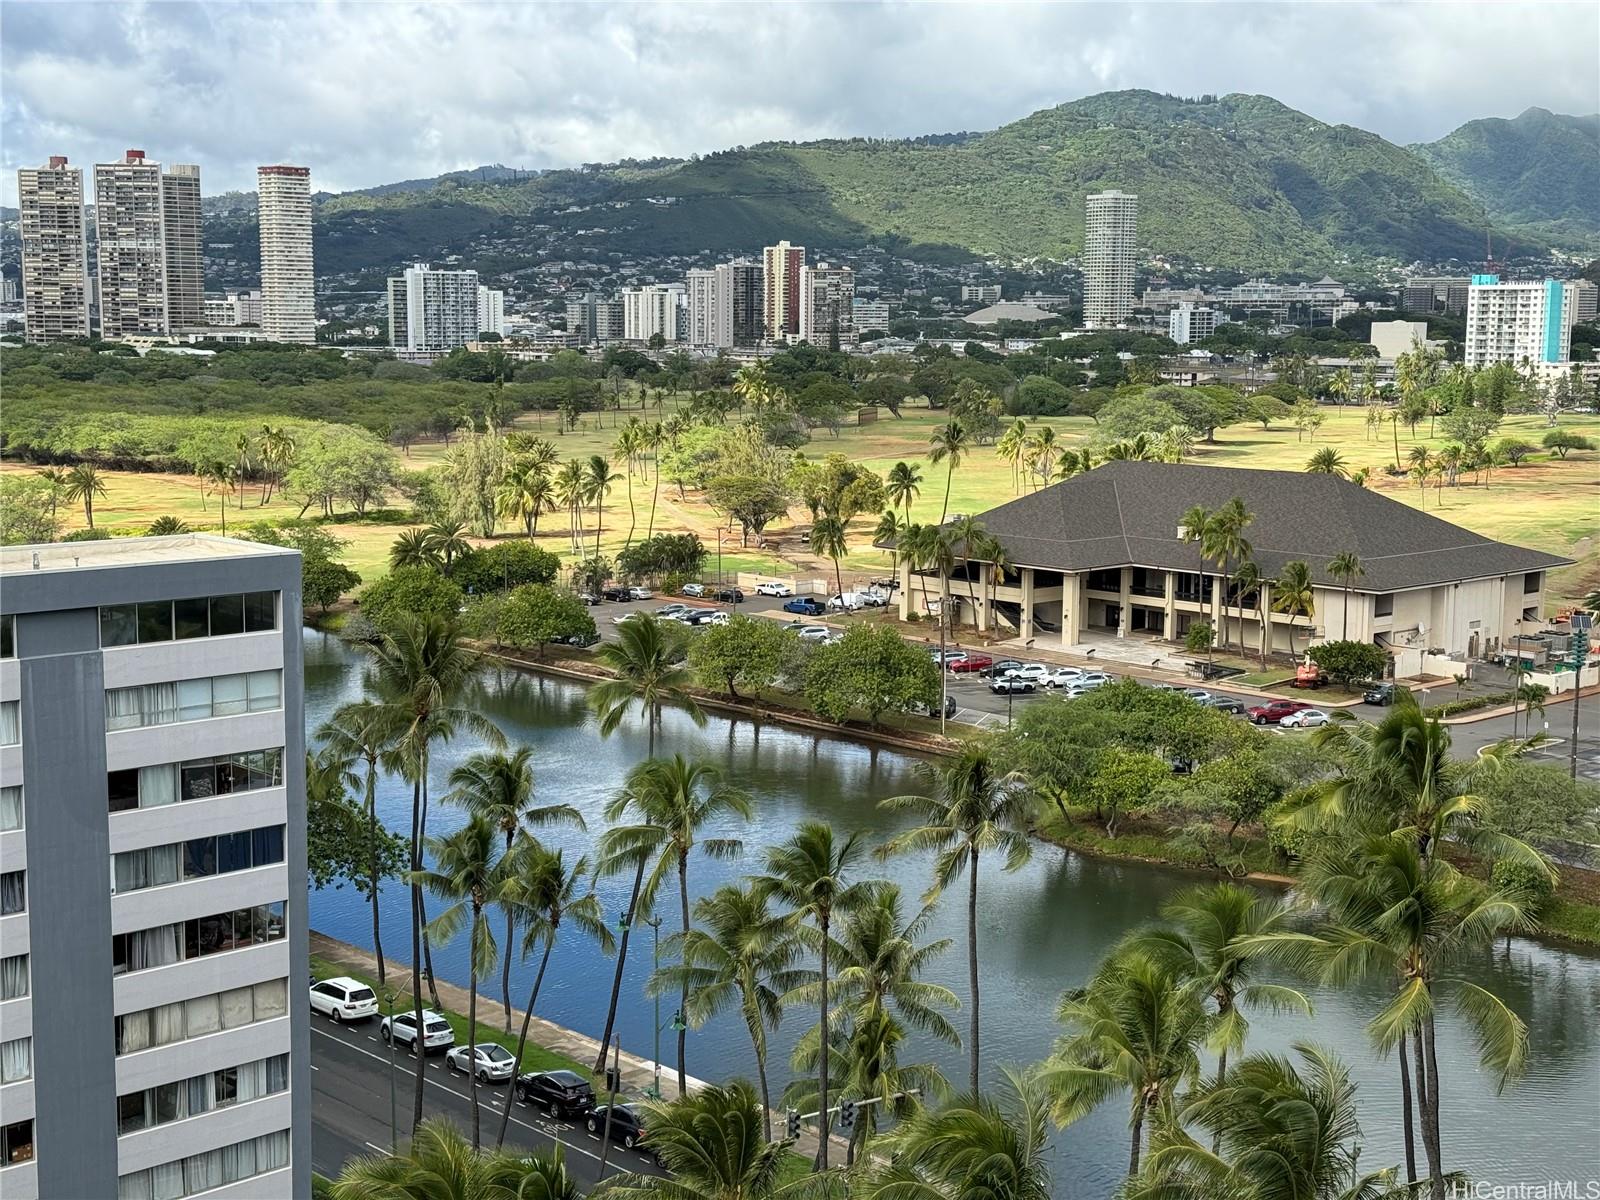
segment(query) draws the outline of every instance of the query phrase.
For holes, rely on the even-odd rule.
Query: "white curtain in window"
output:
[[[178,773],[176,764],[161,764],[140,768],[138,781],[139,793],[138,805],[141,809],[168,805],[178,801]]]
[[[202,1154],[191,1156],[183,1161],[183,1181],[185,1191],[190,1194],[221,1186],[224,1181],[222,1173],[222,1154],[220,1150],[214,1150]],[[162,1200],[158,1193],[157,1200]]]
[[[247,711],[247,684],[245,675],[237,674],[215,677],[212,681],[213,716],[233,715]]]
[[[149,1170],[141,1170],[118,1177],[118,1200],[153,1200],[151,1173]]]
[[[288,1088],[288,1054],[274,1056],[266,1060],[266,1089],[269,1094],[280,1092]]]
[[[220,1008],[217,995],[209,994],[204,996],[193,998],[185,1002],[187,1036],[194,1037],[216,1032],[221,1028]]]
[[[184,1040],[186,1036],[185,1006],[181,1001],[155,1007],[151,1010],[153,1027],[153,1044],[158,1045],[165,1045]]]
[[[188,1102],[187,1115],[194,1116],[211,1111],[215,1106],[214,1074],[208,1073],[191,1077],[187,1080]]]
[[[220,993],[222,1023],[223,1029],[230,1029],[251,1023],[253,1019],[253,997],[251,988],[245,987],[231,990]]]
[[[159,1165],[151,1169],[152,1185],[151,1196],[153,1200],[177,1200],[186,1194],[184,1164],[181,1160]]]
[[[212,680],[207,678],[180,681],[175,685],[178,709],[177,719],[181,721],[189,721],[209,718],[212,714]]]
[[[181,877],[181,847],[178,843],[148,848],[148,871],[150,886],[157,886],[177,882]]]
[[[229,1182],[248,1178],[258,1173],[258,1159],[256,1139],[251,1139],[224,1148],[224,1177]]]
[[[0,1043],[0,1083],[11,1083],[30,1078],[32,1073],[31,1038],[27,1037]]]
[[[151,1014],[149,1009],[118,1017],[118,1036],[119,1044],[118,1053],[131,1053],[147,1049],[151,1044]]]
[[[285,1130],[265,1135],[257,1139],[257,1172],[262,1173],[287,1166],[289,1161],[289,1133]]]
[[[23,954],[0,959],[0,1000],[8,1000],[26,996],[29,990],[29,955]]]
[[[142,689],[137,687],[108,689],[105,694],[106,718],[106,727],[108,731],[136,728],[142,723],[141,695]]]
[[[20,743],[20,710],[18,701],[0,702],[0,745],[16,745]]]
[[[261,711],[275,709],[281,706],[281,672],[277,670],[252,672],[248,677],[249,703],[249,711]]]
[[[0,874],[0,913],[13,914],[25,911],[26,900],[25,871],[14,871]]]
[[[265,1020],[283,1016],[287,1013],[287,996],[286,989],[287,979],[276,979],[257,984],[254,989],[254,1015],[256,1020]]]
[[[237,1068],[237,1101],[243,1103],[257,1099],[266,1094],[265,1081],[265,1064],[264,1059],[242,1065]]]
[[[167,965],[182,961],[181,925],[174,924],[161,926],[131,934],[128,939],[128,970],[135,971]]]
[[[119,853],[113,856],[112,888],[115,893],[124,893],[137,890],[148,886],[146,851],[142,849]]]
[[[23,828],[23,792],[20,786],[0,788],[0,832]]]

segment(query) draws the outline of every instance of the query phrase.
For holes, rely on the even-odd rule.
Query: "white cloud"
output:
[[[208,192],[252,186],[257,163],[289,160],[312,166],[315,185],[335,191],[497,161],[529,168],[711,150],[768,139],[860,134],[896,136],[993,127],[1039,108],[1113,88],[1142,87],[1181,94],[1263,92],[1323,119],[1361,125],[1399,142],[1432,139],[1474,116],[1512,116],[1531,104],[1574,113],[1596,109],[1595,45],[1600,36],[1600,10],[1591,4],[739,4],[78,4],[10,0],[1,55],[5,191],[14,197],[14,168],[62,152],[81,162],[104,161],[135,145],[163,161],[199,161]]]

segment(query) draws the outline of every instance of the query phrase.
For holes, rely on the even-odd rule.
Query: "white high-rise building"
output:
[[[258,167],[258,205],[260,226],[262,313],[260,323],[265,334],[273,341],[312,344],[316,343],[315,288],[313,258],[311,198],[308,167],[270,165]]]
[[[18,170],[19,228],[21,247],[21,278],[27,341],[37,343],[90,336],[89,289],[82,169],[69,166],[66,156],[52,156],[45,166]]]
[[[668,343],[680,340],[680,314],[684,307],[686,296],[684,286],[680,284],[652,284],[624,289],[622,296],[624,319],[624,338],[631,341],[647,341],[658,334]]]
[[[731,347],[733,343],[733,329],[731,296],[724,291],[727,280],[720,267],[690,269],[686,274],[687,316],[687,343],[699,347]]]
[[[259,326],[262,322],[262,293],[257,289],[232,292],[221,295],[206,295],[205,300],[205,324],[212,326],[237,326],[250,325]]]
[[[504,290],[492,289],[480,284],[477,293],[478,321],[478,333],[490,332],[504,337],[505,331]]]
[[[1134,300],[1138,199],[1135,195],[1112,190],[1088,195],[1086,202],[1086,219],[1083,261],[1084,283],[1084,325],[1090,328],[1114,328],[1128,319],[1132,312]]]
[[[434,270],[426,264],[414,264],[401,276],[388,279],[389,317],[389,341],[394,348],[405,351],[444,353],[478,339],[479,285],[477,272],[472,270]]]
[[[1576,319],[1579,296],[1577,285],[1553,279],[1538,281],[1503,281],[1495,274],[1473,275],[1467,297],[1464,361],[1468,367],[1507,363],[1519,366],[1543,363],[1562,363],[1570,359],[1571,328]]]
[[[166,278],[167,320],[169,332],[194,328],[205,324],[203,290],[203,252],[200,171],[194,164],[174,164],[162,170],[160,178],[163,210],[163,235]]]
[[[99,306],[101,337],[110,340],[139,336],[162,336],[169,332],[162,176],[159,164],[147,160],[143,150],[128,150],[121,161],[94,166]]]
[[[853,323],[858,335],[868,331],[888,332],[890,317],[890,307],[888,302],[881,299],[872,300],[856,298],[853,302]]]
[[[799,339],[827,349],[835,340],[841,345],[853,344],[855,337],[853,302],[854,298],[854,274],[850,267],[821,265],[802,267],[800,293],[802,302]]]
[[[568,301],[566,307],[567,332],[576,336],[579,345],[607,345],[623,339],[624,333],[623,304],[617,300],[609,300],[591,293],[581,299]]]
[[[1168,314],[1168,334],[1172,341],[1180,345],[1186,345],[1209,338],[1215,331],[1218,323],[1218,316],[1214,309],[1182,303]]]

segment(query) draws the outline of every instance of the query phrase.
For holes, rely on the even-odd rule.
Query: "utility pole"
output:
[[[1576,781],[1577,775],[1577,759],[1580,730],[1579,716],[1583,671],[1587,661],[1589,646],[1589,632],[1592,626],[1592,617],[1587,613],[1574,614],[1571,620],[1573,631],[1573,641],[1570,660],[1574,668],[1575,684],[1573,699],[1572,730],[1569,748],[1569,777]]]
[[[611,1142],[611,1134],[612,1118],[620,1085],[620,1034],[616,1034],[613,1039],[614,1053],[613,1067],[608,1073],[607,1085],[608,1097],[606,1116],[602,1133],[602,1147],[596,1182],[604,1181]]]

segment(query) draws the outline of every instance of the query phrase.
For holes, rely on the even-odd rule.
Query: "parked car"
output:
[[[689,597],[700,598],[705,596],[706,592],[706,588],[704,584],[697,582],[691,582],[683,585],[681,589],[682,594]]]
[[[696,611],[686,615],[683,619],[685,623],[693,627],[727,625],[730,618],[727,612],[719,610],[706,610],[702,611]]]
[[[776,581],[764,581],[757,584],[755,590],[756,594],[764,596],[781,597],[790,597],[794,595],[793,589],[790,585]]]
[[[383,1019],[380,1028],[380,1035],[385,1042],[393,1041],[396,1046],[403,1046],[416,1053],[418,1040],[414,1011],[408,1010]],[[422,1049],[426,1052],[449,1049],[455,1043],[452,1028],[442,1016],[425,1009],[422,1014],[423,1022]]]
[[[563,639],[559,639],[558,644],[564,644],[579,648],[586,648],[595,644],[600,640],[597,634],[592,634],[584,632],[570,635]]]
[[[1282,718],[1312,707],[1305,702],[1280,699],[1247,709],[1246,714],[1252,723],[1258,725],[1265,725],[1279,722]]]
[[[474,1074],[481,1083],[498,1082],[510,1079],[514,1072],[515,1060],[513,1055],[498,1043],[480,1043],[472,1049],[469,1063],[469,1048],[465,1046],[452,1048],[445,1056],[448,1070]]]
[[[1278,723],[1282,728],[1313,728],[1322,726],[1327,724],[1329,720],[1328,714],[1321,710],[1307,707],[1281,718]]]
[[[950,664],[948,669],[954,673],[973,673],[980,672],[992,666],[993,660],[990,655],[981,653],[969,653],[965,657]]]
[[[1037,687],[1036,683],[1030,679],[1023,679],[1013,675],[999,678],[991,679],[988,689],[995,694],[1018,693],[1033,693]]]
[[[605,1136],[608,1128],[607,1114],[610,1113],[609,1132],[610,1139],[631,1150],[645,1138],[643,1118],[633,1106],[628,1104],[613,1105],[601,1105],[593,1109],[586,1118],[585,1125],[588,1132],[597,1136]]]
[[[803,596],[788,600],[782,607],[782,611],[809,616],[821,616],[827,611],[826,605],[815,597]]]
[[[642,610],[631,610],[612,617],[613,624],[621,624],[633,620],[645,617],[647,614]]]
[[[1050,672],[1048,667],[1037,663],[1032,663],[1015,668],[1008,672],[1007,677],[1025,680],[1041,686],[1045,684],[1046,679]]]
[[[682,603],[671,603],[660,607],[655,610],[655,615],[660,618],[671,619],[678,618],[691,611],[690,606]]]
[[[1049,669],[1042,681],[1046,687],[1069,687],[1082,679],[1085,673],[1081,668],[1066,666]]]
[[[909,706],[909,711],[917,715],[934,716],[934,708],[919,702],[914,702]],[[944,714],[946,718],[953,717],[958,709],[954,695],[946,694],[944,701]]]
[[[887,607],[892,599],[891,593],[874,585],[857,593],[865,606],[872,607]]]
[[[630,589],[624,586],[615,585],[604,588],[601,594],[606,601],[627,601],[630,597]]]
[[[1024,665],[1020,660],[1006,658],[995,661],[985,674],[994,677],[1003,677],[1008,673]]]
[[[357,980],[347,977],[336,977],[312,984],[310,991],[310,1005],[313,1011],[329,1017],[335,1022],[366,1020],[378,1015],[377,997],[371,988]]]
[[[1202,704],[1209,702],[1212,694],[1207,690],[1195,687],[1186,687],[1181,689],[1181,694],[1192,700]]]
[[[627,589],[627,599],[634,601],[648,600],[654,598],[654,594],[650,588],[636,585],[632,586]]]
[[[1111,676],[1098,672],[1084,674],[1079,680],[1067,686],[1065,694],[1068,699],[1076,698],[1089,692],[1112,682]]]
[[[566,1070],[518,1074],[515,1084],[515,1093],[518,1100],[542,1108],[550,1115],[570,1118],[583,1116],[593,1107],[595,1098],[591,1084],[575,1072]]]
[[[584,591],[580,591],[576,594],[576,598],[586,605],[591,606],[595,606],[602,602],[600,597],[590,592]]]
[[[725,586],[714,591],[712,595],[716,601],[737,604],[745,601],[745,593],[737,587]]]
[[[857,592],[845,592],[833,595],[827,602],[828,609],[843,611],[855,611],[865,606],[865,601]]]
[[[929,650],[935,662],[940,663],[947,669],[951,669],[953,664],[964,660],[969,656],[967,651],[947,650],[942,653],[935,647]]]
[[[1204,703],[1210,707],[1230,715],[1244,715],[1246,708],[1244,703],[1232,697],[1224,696],[1214,696]]]
[[[816,642],[822,642],[827,640],[832,632],[826,625],[800,625],[797,630],[798,637],[803,641]]]
[[[1388,706],[1394,703],[1396,696],[1396,686],[1391,683],[1376,683],[1368,686],[1364,692],[1362,698],[1365,703],[1381,706]]]

